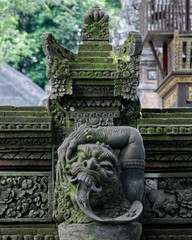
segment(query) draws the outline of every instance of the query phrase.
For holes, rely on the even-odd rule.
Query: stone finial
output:
[[[100,9],[98,5],[94,5],[90,10],[86,12],[83,18],[83,22],[82,37],[83,41],[109,41],[109,16],[101,9]]]

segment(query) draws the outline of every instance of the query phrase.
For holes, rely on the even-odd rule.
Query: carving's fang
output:
[[[77,177],[69,179],[70,182],[72,183],[76,183],[78,180],[78,175]]]
[[[96,186],[94,182],[93,181],[91,188],[93,191],[97,192],[101,192],[102,191],[102,187],[100,186],[99,188],[97,187]]]

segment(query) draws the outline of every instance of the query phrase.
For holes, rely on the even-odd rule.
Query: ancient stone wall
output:
[[[143,199],[144,210],[141,220],[143,224],[142,240],[191,239],[192,235],[191,225],[192,207],[191,147],[192,139],[192,112],[190,108],[168,109],[142,109],[141,114],[137,93],[137,89],[139,81],[139,58],[142,48],[140,35],[132,31],[121,49],[111,52],[112,48],[108,41],[108,16],[97,5],[85,15],[83,29],[83,42],[79,47],[79,51],[76,55],[58,44],[52,34],[46,33],[43,37],[43,47],[47,60],[47,75],[52,85],[52,91],[49,99],[48,108],[42,107],[19,107],[5,106],[0,108],[0,237],[5,240],[57,240],[58,236],[55,216],[53,212],[53,205],[61,205],[63,200],[66,204],[63,213],[65,219],[69,219],[71,205],[67,205],[68,201],[67,193],[63,199],[55,198],[58,192],[54,191],[56,178],[61,173],[55,170],[58,159],[63,160],[61,151],[60,159],[57,154],[58,148],[63,141],[61,148],[70,145],[72,150],[77,144],[82,144],[81,140],[93,140],[88,133],[90,129],[98,129],[92,132],[102,131],[100,127],[104,127],[109,139],[113,130],[115,137],[120,125],[122,134],[127,130],[133,129],[126,126],[133,126],[138,129],[143,138],[146,153],[145,188]],[[144,160],[132,157],[129,162],[129,174],[136,168],[142,168],[142,175]],[[80,131],[75,131],[82,123],[88,126],[81,126]],[[107,150],[108,146],[103,145],[98,148]],[[107,152],[112,159],[117,161],[111,153]],[[79,148],[81,154],[85,146]],[[129,139],[131,144],[135,139]],[[119,145],[118,139],[114,142]],[[113,147],[117,149],[116,145],[112,144]],[[98,189],[97,185],[92,187]],[[122,139],[126,139],[124,134]],[[136,129],[132,130],[137,133]]]
[[[192,221],[191,203],[192,199],[192,180],[191,176],[192,158],[191,152],[192,134],[192,112],[190,108],[176,108],[174,109],[143,109],[142,113],[143,118],[137,121],[137,127],[142,135],[146,152],[145,185],[145,191],[143,199],[144,209],[142,221],[143,223],[143,240],[154,239],[192,239],[192,232],[190,227],[189,227]]]
[[[1,107],[0,111],[1,115],[0,132],[0,189],[1,193],[0,200],[0,236],[4,239],[17,239],[21,240],[26,239],[58,239],[57,234],[57,229],[52,216],[53,210],[53,194],[52,189],[54,176],[52,170],[52,166],[54,166],[55,157],[54,144],[52,143],[51,122],[47,109],[43,107],[19,107]],[[137,127],[142,135],[146,152],[145,186],[146,188],[144,196],[144,211],[142,219],[143,225],[143,240],[159,239],[192,239],[192,232],[190,226],[191,222],[192,180],[191,175],[192,161],[191,152],[192,132],[191,109],[183,109],[143,109],[141,118],[137,120]]]
[[[53,221],[52,214],[53,197],[52,176],[52,156],[54,147],[52,143],[52,126],[51,119],[45,107],[24,107],[2,106],[0,108],[0,237],[3,239],[16,239],[20,240],[27,239],[33,240],[34,239],[57,239],[57,230]]]

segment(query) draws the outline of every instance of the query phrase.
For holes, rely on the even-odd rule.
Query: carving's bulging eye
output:
[[[105,162],[101,162],[100,165],[101,167],[108,171],[114,171],[114,169],[111,163],[109,162],[103,161]]]
[[[113,171],[112,167],[110,166],[103,166],[104,169],[109,171]]]
[[[82,159],[86,159],[87,157],[88,156],[84,153],[83,152],[79,152],[78,154],[80,158],[81,156]]]

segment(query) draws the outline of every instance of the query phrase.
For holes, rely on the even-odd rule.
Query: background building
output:
[[[156,1],[152,0],[142,0],[140,7],[140,24],[140,28],[143,41],[144,47],[150,46],[152,52],[155,59],[158,71],[157,74],[157,92],[162,99],[163,107],[192,107],[192,102],[191,90],[192,88],[192,77],[191,73],[192,63],[192,20],[191,16],[192,10],[192,0],[160,0]]]
[[[4,105],[23,106],[34,106],[39,104],[41,99],[46,95],[45,91],[20,72],[14,69],[10,66],[8,65],[4,65],[2,69],[1,71],[0,69],[0,105]]]
[[[192,98],[191,94],[192,90],[192,78],[191,74],[192,62],[192,34],[191,30],[192,24],[192,0],[134,0],[126,0],[122,2],[123,10],[120,19],[114,28],[112,33],[113,41],[113,47],[117,48],[122,45],[126,38],[129,31],[140,31],[142,36],[144,47],[141,57],[140,74],[140,84],[138,90],[142,108],[167,107],[185,107],[192,106]]]

